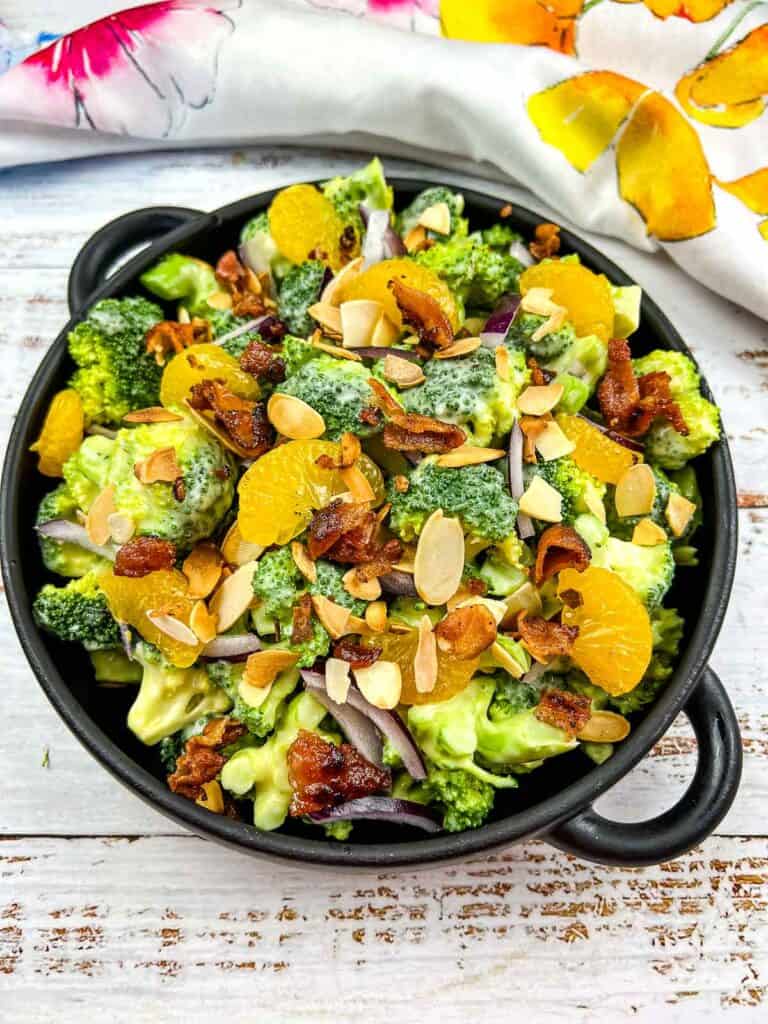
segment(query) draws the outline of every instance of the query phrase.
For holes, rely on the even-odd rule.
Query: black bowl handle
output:
[[[102,286],[116,264],[136,249],[204,215],[201,211],[179,207],[151,207],[130,212],[115,219],[97,231],[83,246],[73,264],[68,281],[68,302],[71,314],[75,314],[86,304],[90,296]]]
[[[637,823],[619,823],[604,818],[591,807],[561,825],[545,837],[558,848],[589,861],[616,866],[650,866],[680,856],[706,838],[719,824],[732,804],[740,782],[742,763],[741,737],[734,710],[719,677],[707,667],[684,709],[694,730],[698,746],[698,759],[695,774],[686,792],[672,808],[655,818]]]

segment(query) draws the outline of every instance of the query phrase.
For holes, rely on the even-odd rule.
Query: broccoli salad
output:
[[[134,689],[127,726],[153,753],[172,791],[214,813],[243,818],[268,831],[292,824],[334,841],[348,841],[356,822],[372,820],[434,832],[478,828],[496,813],[514,811],[516,791],[545,760],[562,756],[563,783],[607,759],[631,731],[633,716],[659,697],[674,670],[685,624],[667,597],[676,574],[697,563],[695,535],[703,515],[695,462],[721,436],[718,410],[701,392],[698,370],[686,354],[643,347],[639,287],[615,285],[562,250],[558,226],[542,223],[528,240],[511,230],[507,206],[491,224],[470,224],[461,193],[432,186],[397,210],[379,159],[347,177],[285,188],[248,224],[214,266],[180,252],[166,255],[142,275],[136,295],[97,302],[69,336],[72,378],[53,399],[35,446],[41,473],[56,484],[41,501],[36,522],[42,560],[51,577],[33,601],[36,623],[60,641],[83,645],[97,684]]]

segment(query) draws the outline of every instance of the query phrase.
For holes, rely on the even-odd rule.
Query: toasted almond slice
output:
[[[503,381],[509,381],[510,377],[510,362],[508,349],[503,344],[497,346],[494,351],[495,359],[495,367],[497,376]]]
[[[217,621],[216,616],[211,614],[208,609],[203,600],[198,600],[193,606],[190,616],[189,623],[190,627],[200,642],[207,643],[213,640],[217,634]]]
[[[342,578],[342,582],[345,589],[351,596],[357,599],[368,601],[376,601],[381,595],[381,586],[377,577],[369,580],[360,580],[357,574],[357,568],[353,567],[346,572]]]
[[[497,641],[490,646],[489,651],[493,661],[515,678],[521,678],[524,673],[522,668],[502,645]]]
[[[155,627],[177,642],[187,646],[197,646],[200,641],[191,628],[174,616],[158,611],[146,611],[146,616]]]
[[[504,450],[485,448],[465,444],[439,456],[437,460],[437,465],[443,467],[459,467],[484,463],[494,461],[506,455]]]
[[[226,632],[249,608],[254,598],[252,582],[258,563],[255,559],[239,567],[232,575],[225,578],[214,593],[209,602],[210,613],[217,615],[219,633]]]
[[[550,420],[536,438],[534,443],[536,449],[546,462],[570,454],[575,448],[574,442],[567,437],[556,421]]]
[[[325,432],[326,426],[323,417],[307,403],[300,399],[291,395],[279,393],[273,393],[267,404],[267,414],[270,421],[278,432],[284,436],[296,440],[304,440],[318,438]]]
[[[559,307],[552,301],[553,289],[537,287],[528,290],[521,300],[520,307],[523,311],[537,315],[549,316]]]
[[[133,411],[126,414],[123,418],[123,422],[140,424],[147,423],[170,422],[179,421],[183,420],[183,417],[161,406],[155,406]]]
[[[588,742],[609,743],[619,742],[628,736],[631,728],[628,720],[621,715],[611,711],[600,710],[592,712],[590,719],[577,734],[577,739]]]
[[[299,541],[296,540],[291,543],[291,552],[294,563],[306,580],[311,583],[317,582],[317,570],[315,562],[311,559],[304,545]]]
[[[423,210],[419,218],[417,223],[426,229],[445,236],[449,235],[451,230],[451,214],[449,206],[445,201],[441,201],[430,206]]]
[[[318,323],[326,335],[335,339],[341,339],[342,335],[341,316],[339,308],[324,301],[311,305],[307,311],[312,318]]]
[[[202,784],[202,794],[196,799],[195,803],[212,813],[219,814],[223,813],[225,805],[222,790],[218,781],[214,780]]]
[[[344,468],[349,467],[355,464],[361,456],[362,450],[359,438],[354,433],[346,432],[342,434],[339,443],[340,447],[339,462],[339,467]]]
[[[312,598],[313,607],[321,623],[333,639],[337,639],[349,632],[349,624],[351,616],[350,610],[336,603],[322,595],[314,594]]]
[[[414,562],[414,584],[419,595],[428,605],[443,605],[458,589],[464,568],[464,537],[460,522],[457,518],[445,517],[441,509],[437,509],[426,522],[419,537]]]
[[[366,503],[374,500],[375,496],[374,492],[370,483],[358,466],[354,465],[341,469],[340,474],[345,485],[349,490],[352,495],[354,503]]]
[[[606,512],[603,500],[591,491],[587,491],[584,495],[584,502],[589,512],[593,515],[604,525],[606,524]]]
[[[395,708],[399,704],[402,688],[402,681],[401,672],[398,664],[394,662],[379,660],[370,666],[353,670],[357,684],[364,697],[376,707],[388,710]]]
[[[530,582],[526,582],[504,600],[506,612],[501,624],[505,625],[517,617],[519,612],[524,611],[532,615],[540,615],[542,611],[542,601],[538,589]]]
[[[409,254],[413,254],[422,250],[427,246],[428,238],[427,240],[426,228],[422,225],[418,224],[408,231],[403,240],[403,242]]]
[[[495,619],[497,625],[501,624],[508,612],[507,604],[503,601],[484,597],[479,595],[473,595],[461,601],[456,607],[469,607],[475,605],[481,605],[487,609]]]
[[[383,313],[383,308],[380,302],[373,300],[360,299],[344,302],[339,306],[342,334],[342,347],[352,349],[364,347],[369,345],[374,331]]]
[[[298,653],[273,648],[268,650],[255,652],[248,656],[243,679],[251,686],[257,688],[265,687],[273,683],[278,674],[295,665],[299,658]]]
[[[526,515],[539,520],[550,522],[562,522],[562,498],[559,492],[539,476],[534,476],[519,502],[519,511]]]
[[[667,542],[667,535],[665,530],[648,518],[643,518],[636,525],[633,531],[632,538],[632,543],[642,546],[655,546]]]
[[[109,485],[100,492],[93,502],[86,516],[85,526],[89,539],[95,544],[102,546],[108,542],[110,535],[109,517],[116,511],[114,501],[115,485]]]
[[[228,530],[221,547],[221,551],[226,562],[231,565],[240,566],[259,559],[264,550],[263,546],[243,540],[237,521]]]
[[[390,347],[397,339],[400,333],[397,328],[383,312],[374,328],[371,337],[371,345],[377,347]]]
[[[531,341],[535,343],[541,340],[549,334],[558,330],[562,327],[567,315],[567,310],[563,307],[556,307],[545,322],[536,329],[531,336]]]
[[[328,695],[336,704],[345,704],[351,681],[349,663],[341,659],[331,657],[327,659],[325,666],[325,684]]]
[[[217,547],[211,542],[201,542],[192,550],[183,563],[182,570],[189,583],[188,596],[193,599],[200,599],[208,597],[219,581],[223,566],[222,556]]]
[[[379,599],[368,604],[365,610],[365,617],[364,624],[374,633],[381,633],[385,631],[387,627],[387,603]]]
[[[414,657],[414,678],[416,689],[419,693],[431,693],[436,685],[438,673],[437,644],[430,617],[425,614],[420,621],[418,629],[418,643],[416,653]]]
[[[352,361],[362,362],[362,358],[357,353],[350,349],[346,349],[333,345],[325,343],[318,339],[312,339],[312,346],[318,349],[337,358],[340,358]]]
[[[470,354],[479,348],[482,340],[478,337],[468,337],[454,341],[450,346],[434,351],[434,358],[439,359],[450,359]]]
[[[244,673],[238,685],[238,693],[242,700],[251,708],[258,708],[265,702],[271,691],[273,683],[269,683],[263,686],[252,685],[247,679]]]
[[[426,379],[419,365],[392,354],[387,354],[384,359],[382,369],[384,378],[393,383],[402,390],[419,385]]]
[[[331,280],[325,287],[320,297],[320,304],[325,305],[337,306],[339,297],[343,288],[354,278],[360,274],[363,268],[363,257],[357,257],[345,265]]]
[[[180,304],[177,308],[177,321],[180,323],[187,323],[187,324],[191,322],[191,317],[186,307]]]
[[[127,543],[133,536],[135,532],[135,523],[132,517],[126,514],[118,512],[114,512],[108,515],[107,520],[110,535],[113,541],[120,545]]]
[[[560,383],[553,382],[547,385],[527,387],[518,398],[518,408],[522,414],[538,416],[550,411],[557,405],[564,391],[564,386]]]
[[[407,623],[399,621],[395,619],[390,619],[389,622],[388,627],[391,632],[402,634],[413,632],[413,627]]]
[[[654,475],[650,466],[645,463],[640,463],[630,467],[622,474],[616,485],[614,499],[616,511],[619,517],[638,516],[644,516],[651,512],[656,496],[656,484]]]
[[[380,525],[384,521],[391,510],[391,503],[386,503],[377,510],[375,514],[377,521]]]
[[[134,473],[139,482],[145,485],[161,482],[172,483],[183,474],[178,463],[175,450],[172,446],[153,451],[145,460],[138,462],[134,465]]]
[[[679,494],[671,493],[665,512],[665,517],[675,538],[682,536],[696,511],[696,504]]]
[[[218,291],[208,296],[206,300],[211,307],[218,310],[228,310],[232,308],[233,301],[231,295],[225,291]]]

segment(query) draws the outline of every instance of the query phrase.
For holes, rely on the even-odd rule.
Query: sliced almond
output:
[[[419,385],[426,379],[419,365],[392,354],[387,354],[384,359],[382,369],[384,378],[393,383],[402,390]]]
[[[379,599],[368,604],[365,610],[365,620],[364,624],[374,633],[381,633],[385,631],[387,627],[387,603]]]
[[[616,511],[619,517],[644,516],[651,512],[656,496],[656,484],[654,475],[650,466],[644,463],[640,463],[630,467],[621,476],[616,485],[614,499]]]
[[[379,660],[370,666],[354,670],[354,675],[358,686],[364,697],[377,708],[391,710],[399,704],[402,688],[402,681],[401,672],[398,664],[394,662]]]
[[[481,605],[487,609],[495,619],[497,625],[501,624],[508,612],[507,604],[503,601],[484,597],[480,595],[472,595],[459,603],[456,607],[470,607],[476,605]]]
[[[203,600],[198,600],[193,606],[190,616],[189,623],[190,627],[198,639],[202,643],[207,643],[213,640],[217,634],[217,621],[216,616],[211,614],[208,609]]]
[[[360,580],[357,574],[357,570],[354,566],[343,575],[342,582],[345,589],[352,597],[360,600],[371,601],[377,600],[381,595],[381,586],[377,577],[367,580]]]
[[[445,201],[441,201],[430,206],[423,210],[419,218],[417,223],[426,229],[445,236],[449,235],[451,230],[451,214],[449,206]]]
[[[127,543],[133,536],[135,532],[135,523],[132,517],[126,514],[118,512],[114,512],[108,515],[107,520],[110,535],[113,541],[120,545]]]
[[[247,611],[254,599],[252,584],[253,576],[259,563],[255,559],[239,567],[234,573],[223,580],[209,602],[210,613],[217,616],[219,633],[225,632]]]
[[[197,646],[199,642],[198,638],[190,627],[174,616],[160,611],[147,611],[145,615],[156,628],[179,643],[186,646]]]
[[[312,337],[312,346],[334,357],[353,361],[362,362],[362,358],[357,353],[352,350],[348,350],[334,345],[328,344],[317,338]]]
[[[342,434],[339,443],[340,450],[339,457],[339,467],[344,468],[349,467],[355,464],[361,456],[362,450],[359,438],[354,433],[346,432]]]
[[[559,383],[554,382],[541,386],[529,386],[520,394],[517,404],[521,413],[529,415],[539,416],[552,410],[558,403],[564,391],[564,386]]]
[[[377,347],[390,347],[398,339],[400,332],[398,329],[386,315],[382,313],[374,328],[371,337],[371,345]]]
[[[354,502],[359,503],[364,503],[374,501],[375,495],[372,486],[366,477],[358,466],[354,465],[341,469],[340,474],[345,485],[352,496]]]
[[[221,552],[226,562],[231,565],[240,566],[258,559],[264,551],[264,547],[255,543],[244,541],[236,521],[228,531],[221,546]]]
[[[460,522],[457,518],[446,517],[439,508],[427,520],[419,537],[414,562],[414,584],[419,595],[428,605],[443,605],[458,589],[464,569],[464,537]]]
[[[426,229],[423,225],[418,224],[408,231],[403,239],[403,242],[409,255],[420,251],[429,246]]]
[[[606,512],[604,502],[594,492],[586,491],[584,495],[584,502],[589,512],[593,515],[604,525],[606,524]]]
[[[183,474],[178,462],[175,449],[171,446],[153,451],[148,458],[134,465],[134,474],[141,484],[148,485],[159,482],[172,483]]]
[[[506,612],[501,624],[505,625],[518,616],[519,612],[524,611],[534,616],[540,615],[543,609],[541,597],[537,588],[530,582],[526,582],[504,600]]]
[[[550,315],[545,322],[540,325],[536,329],[531,336],[531,341],[535,343],[541,340],[549,334],[559,330],[563,325],[566,319],[567,311],[564,307],[557,307]]]
[[[553,293],[553,289],[549,288],[536,287],[528,290],[521,300],[520,307],[524,312],[542,316],[549,316],[555,311],[560,308],[552,299]]]
[[[655,546],[667,542],[667,535],[665,530],[648,518],[643,518],[636,525],[633,531],[632,538],[632,543],[642,546]]]
[[[312,318],[318,323],[326,335],[335,339],[341,339],[342,335],[341,315],[338,307],[333,305],[326,301],[321,301],[310,306],[307,311]]]
[[[349,662],[332,657],[327,659],[325,666],[325,686],[329,697],[337,704],[345,704],[351,682]]]
[[[267,404],[267,414],[270,421],[278,432],[288,438],[295,440],[304,440],[318,438],[325,432],[326,426],[323,417],[307,403],[295,396],[279,393],[273,393]]]
[[[405,544],[400,558],[397,562],[393,564],[393,568],[399,571],[405,572],[413,574],[415,560],[416,546],[411,544]]]
[[[349,632],[349,625],[351,614],[350,610],[336,603],[322,595],[312,595],[312,604],[318,618],[323,626],[333,639],[337,639]]]
[[[503,345],[499,345],[494,349],[495,361],[495,367],[497,376],[503,381],[509,381],[510,377],[510,361],[508,349]]]
[[[682,536],[696,511],[696,504],[677,493],[671,493],[665,512],[665,517],[675,538]]]
[[[204,599],[213,591],[220,579],[223,566],[222,556],[217,547],[209,542],[201,542],[192,550],[183,563],[182,570],[189,583],[188,596],[193,599]]]
[[[171,422],[184,420],[182,416],[160,406],[150,407],[130,412],[123,417],[123,422],[140,424],[147,423]]]
[[[515,678],[521,678],[524,672],[522,667],[500,643],[496,640],[489,648],[490,654],[495,664],[502,668]]]
[[[559,492],[539,476],[534,476],[519,502],[519,512],[539,520],[549,522],[562,522],[562,498]]]
[[[504,450],[485,448],[465,444],[439,456],[437,460],[437,465],[443,467],[459,467],[484,463],[494,461],[506,455]]]
[[[110,535],[109,517],[116,511],[114,502],[115,486],[110,484],[100,492],[93,502],[86,516],[85,526],[88,536],[92,543],[102,546],[108,542]]]
[[[416,689],[419,693],[429,693],[433,691],[437,681],[438,671],[437,646],[436,637],[432,629],[432,622],[428,615],[424,615],[419,623],[418,632],[418,644],[414,659],[414,678]]]
[[[479,348],[482,340],[478,337],[468,337],[454,341],[450,346],[434,351],[434,358],[439,359],[450,359],[470,354]]]
[[[574,442],[567,437],[556,421],[550,420],[536,438],[533,444],[545,462],[570,454],[575,448]]]
[[[338,306],[338,300],[344,287],[354,278],[360,274],[363,268],[363,257],[357,257],[345,265],[331,280],[325,287],[320,297],[320,305]]]
[[[206,300],[211,307],[218,310],[227,310],[232,308],[233,301],[231,296],[228,292],[222,291],[217,291],[208,296]]]
[[[630,731],[630,723],[621,715],[611,711],[600,710],[593,711],[589,720],[577,734],[577,739],[588,742],[609,743],[619,742],[627,737]]]
[[[186,307],[180,304],[177,308],[177,321],[180,323],[187,323],[187,324],[191,322],[191,317]]]
[[[219,781],[214,780],[202,784],[202,794],[195,800],[196,804],[215,814],[222,814],[225,806],[222,790]]]
[[[238,686],[238,693],[242,700],[251,708],[258,708],[265,702],[271,691],[273,683],[269,683],[263,686],[257,686],[249,683],[244,672]]]
[[[299,541],[293,541],[291,544],[291,553],[295,564],[303,576],[308,582],[313,583],[317,582],[317,570],[315,562],[311,559],[304,545]]]
[[[247,657],[244,675],[245,681],[250,685],[257,688],[265,687],[273,682],[278,674],[295,665],[299,657],[298,653],[277,649],[271,649],[255,652]]]
[[[342,344],[344,348],[355,349],[370,345],[373,333],[383,313],[383,306],[376,300],[360,299],[343,302],[339,308],[342,334]]]

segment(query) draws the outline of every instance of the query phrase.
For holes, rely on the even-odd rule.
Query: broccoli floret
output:
[[[255,737],[264,738],[274,729],[278,718],[287,700],[295,689],[299,678],[298,670],[294,668],[282,672],[273,683],[265,699],[256,706],[249,702],[253,688],[243,684],[245,665],[223,661],[214,661],[207,664],[206,669],[212,681],[226,692],[233,704],[231,715],[241,721]]]
[[[430,360],[422,367],[426,380],[422,384],[407,391],[400,398],[408,411],[460,425],[471,435],[470,440],[481,446],[488,446],[492,438],[509,432],[514,423],[517,398],[529,381],[530,375],[523,352],[511,352],[508,379],[503,381],[496,373],[494,354],[488,349],[480,348],[464,358],[452,360]]]
[[[64,641],[81,643],[88,651],[119,646],[120,640],[118,625],[109,611],[106,599],[98,585],[98,573],[92,571],[80,578],[71,580],[62,588],[49,583],[42,587],[34,601],[32,610],[37,625]]]
[[[557,357],[546,360],[542,364],[545,369],[555,373],[555,380],[563,385],[564,393],[558,404],[558,409],[568,413],[577,413],[593,394],[600,379],[605,373],[607,365],[607,343],[594,334],[578,338]]]
[[[534,475],[539,476],[560,493],[562,498],[561,513],[563,522],[571,525],[578,516],[588,512],[587,500],[603,500],[606,492],[606,485],[586,471],[581,469],[568,455],[555,459],[524,466],[524,479],[527,487]]]
[[[465,306],[483,309],[491,309],[503,294],[518,291],[518,279],[523,267],[521,263],[507,252],[499,252],[483,242],[478,234],[465,238],[458,238],[435,245],[418,253],[415,258],[417,262],[431,270],[447,283],[451,290]]]
[[[608,536],[608,530],[593,515],[579,515],[574,522],[574,527],[587,543],[591,551],[591,564],[614,571],[634,590],[650,610],[657,608],[663,600],[673,580],[675,565],[671,544],[667,542],[653,546],[643,546]]]
[[[516,678],[522,677],[531,668],[531,657],[521,642],[505,634],[499,633],[495,641],[506,652],[517,667],[517,672],[510,674]],[[503,673],[499,670],[489,650],[487,650],[480,656],[479,671],[493,674],[495,678],[499,678]]]
[[[522,236],[511,228],[508,224],[498,222],[489,228],[483,229],[480,233],[484,243],[494,249],[502,251],[508,251],[510,246],[515,243],[522,241]]]
[[[260,559],[253,576],[252,582],[254,593],[260,599],[265,619],[272,620],[289,621],[292,607],[305,588],[304,579],[297,567],[289,547],[282,547],[267,551]]]
[[[495,674],[494,679],[496,687],[488,712],[489,719],[496,722],[505,720],[518,713],[533,708],[539,703],[540,693],[537,687],[512,677],[507,672]]]
[[[487,551],[484,561],[478,571],[478,576],[486,583],[488,595],[498,597],[504,597],[513,593],[528,580],[528,574],[525,568],[533,561],[530,550],[520,538],[517,533],[513,532],[499,544]]]
[[[540,361],[562,357],[573,345],[576,339],[575,330],[567,320],[558,330],[550,332],[537,341],[531,339],[540,326],[546,322],[547,317],[520,311],[510,324],[505,339],[505,344],[520,348]]]
[[[130,659],[122,650],[112,649],[101,649],[90,652],[90,658],[94,671],[94,677],[97,682],[127,683],[137,683],[141,681],[142,673],[142,667],[135,661]]]
[[[437,240],[455,239],[467,237],[468,231],[468,220],[462,217],[465,203],[463,195],[452,191],[444,186],[434,186],[423,191],[416,196],[409,205],[400,212],[397,221],[399,232],[404,238],[410,230],[417,226],[419,218],[424,211],[433,205],[444,202],[448,205],[450,213],[450,230],[448,236],[439,235],[431,231],[427,232],[428,237]]]
[[[651,623],[653,639],[653,652],[651,661],[640,683],[632,690],[622,695],[608,698],[608,702],[622,714],[627,715],[654,701],[665,686],[673,672],[684,630],[684,621],[676,610],[659,607],[651,614]]]
[[[340,820],[324,824],[323,827],[326,838],[341,842],[348,840],[353,830],[353,822],[348,820]]]
[[[270,231],[268,213],[266,209],[247,222],[242,229],[240,239],[248,252],[249,261],[254,267],[267,269],[277,281],[281,280],[292,266],[291,262],[281,255]]]
[[[428,606],[418,598],[398,597],[391,604],[389,608],[389,614],[391,618],[417,629],[424,615],[428,616],[435,626],[442,617],[441,609]]]
[[[364,228],[359,209],[360,204],[364,204],[370,209],[382,209],[391,210],[393,206],[393,191],[386,181],[381,160],[377,156],[364,167],[347,176],[338,176],[322,184],[323,194],[331,201],[344,225],[353,227],[358,241],[363,237]]]
[[[594,742],[589,742],[585,741],[581,743],[581,749],[586,756],[598,766],[604,763],[611,757],[614,752],[614,746],[612,743]]]
[[[631,540],[635,527],[642,519],[649,518],[656,524],[661,527],[670,535],[671,533],[665,514],[666,507],[671,493],[679,493],[679,488],[662,470],[656,467],[651,467],[655,480],[656,490],[653,505],[650,511],[644,515],[618,517],[615,506],[615,486],[608,486],[605,501],[608,528],[612,535],[624,540]]]
[[[325,276],[326,266],[319,260],[308,260],[291,268],[285,276],[280,287],[278,307],[280,317],[287,325],[290,331],[297,335],[308,336],[313,330],[314,322],[307,312],[308,308],[318,301],[319,296]]]
[[[70,355],[78,367],[69,384],[80,394],[87,421],[105,424],[118,424],[130,410],[158,404],[162,369],[146,350],[146,334],[152,326],[164,318],[159,306],[142,298],[104,299],[91,308],[86,318],[70,332],[68,342]]]
[[[207,299],[212,294],[220,290],[213,267],[202,260],[177,253],[169,253],[141,275],[140,280],[143,286],[154,295],[165,301],[180,301],[192,315],[205,315],[208,308]]]
[[[80,577],[93,570],[106,567],[106,561],[98,555],[88,551],[78,545],[39,535],[41,554],[45,566],[48,571],[67,577]],[[64,519],[75,521],[75,514],[78,504],[66,484],[62,483],[43,498],[39,507],[36,519],[37,526],[55,519]]]
[[[673,350],[654,350],[646,355],[632,360],[635,376],[642,376],[649,373],[658,372],[666,372],[670,378],[670,391],[673,397],[684,393],[698,392],[700,384],[700,376],[696,367],[692,360],[684,354]]]
[[[422,461],[410,475],[408,491],[401,493],[390,483],[388,498],[392,505],[390,516],[390,527],[403,541],[409,541],[418,536],[425,521],[437,509],[442,509],[446,516],[457,516],[466,530],[491,540],[502,540],[513,531],[517,514],[517,503],[509,494],[501,472],[489,464],[472,465],[459,468],[442,468],[429,458]]]
[[[495,794],[494,786],[471,773],[460,769],[442,769],[430,764],[424,790],[430,801],[434,801],[443,813],[443,828],[449,832],[457,832],[480,827],[493,809]]]

